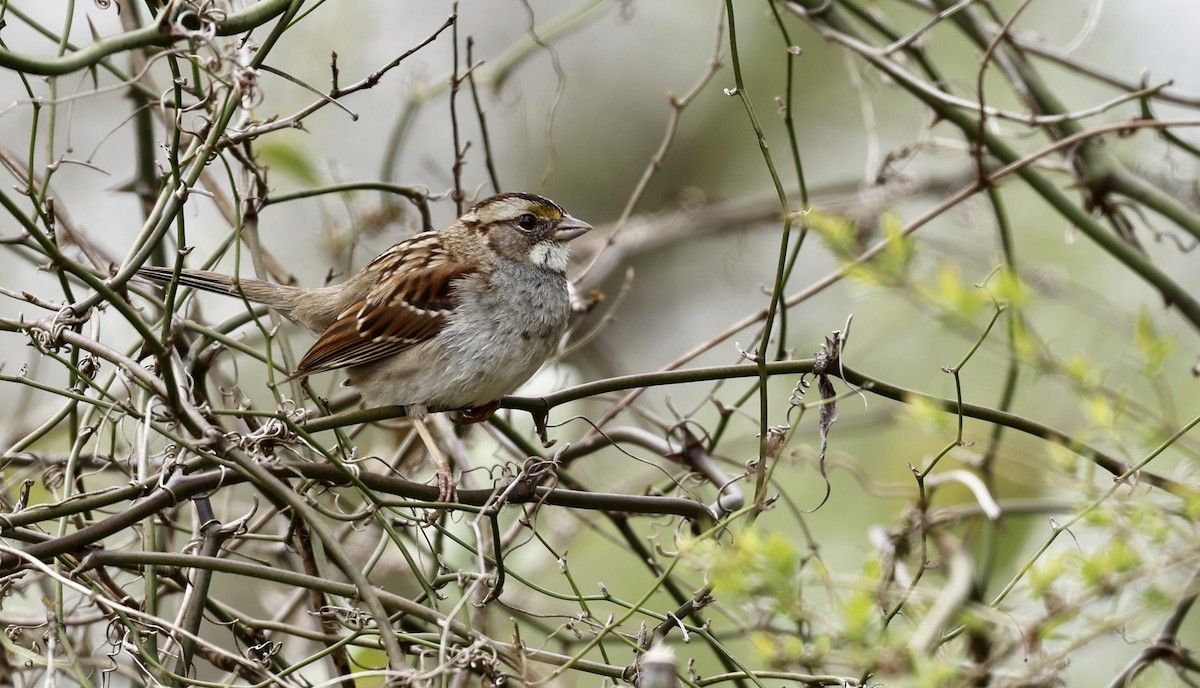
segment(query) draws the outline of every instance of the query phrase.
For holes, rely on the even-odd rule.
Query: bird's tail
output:
[[[304,290],[300,288],[274,284],[251,278],[235,278],[215,272],[184,269],[178,274],[178,284],[202,290],[234,297],[243,297],[250,301],[270,306],[287,315],[294,309],[296,296]],[[137,275],[148,280],[163,283],[170,283],[176,276],[171,268],[152,266],[139,268]]]

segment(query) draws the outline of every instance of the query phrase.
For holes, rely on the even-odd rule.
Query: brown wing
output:
[[[475,266],[451,261],[440,251],[411,251],[412,243],[405,242],[377,257],[365,270],[380,271],[380,280],[364,299],[347,308],[322,333],[297,366],[292,379],[337,369],[371,363],[396,354],[414,345],[432,338],[441,330],[447,314],[456,306],[457,298],[453,283],[475,271]]]

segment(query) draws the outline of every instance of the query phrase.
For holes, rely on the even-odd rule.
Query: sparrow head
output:
[[[470,229],[481,233],[497,256],[511,260],[528,262],[553,272],[565,272],[568,260],[566,243],[592,229],[591,225],[568,214],[561,206],[546,198],[529,193],[507,193],[481,200],[459,220]]]

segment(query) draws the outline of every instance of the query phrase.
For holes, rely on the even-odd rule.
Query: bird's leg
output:
[[[438,502],[452,502],[456,500],[456,488],[451,469],[447,460],[438,447],[431,434],[426,423],[427,409],[421,405],[411,405],[405,408],[406,414],[431,456],[437,470]]]

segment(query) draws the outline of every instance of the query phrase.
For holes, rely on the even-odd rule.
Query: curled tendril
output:
[[[98,358],[91,354],[83,354],[80,358],[78,365],[78,369],[81,374],[88,379],[93,380],[95,379],[101,367]]]
[[[64,346],[61,335],[67,324],[56,318],[48,324],[43,322],[31,327],[28,331],[30,336],[38,348],[49,352],[56,353]]]
[[[225,10],[211,2],[189,3],[173,16],[170,23],[171,31],[174,35],[201,42],[210,42],[216,37],[219,24],[227,18]]]
[[[262,91],[258,86],[258,71],[250,67],[238,66],[233,71],[232,78],[235,86],[235,90],[240,96],[241,107],[246,110],[252,110],[260,105],[264,99]]]
[[[264,666],[270,665],[271,659],[281,651],[282,647],[282,643],[271,641],[267,641],[246,648],[245,655],[248,659],[259,663]]]
[[[53,464],[44,471],[42,475],[42,481],[46,489],[51,490],[57,490],[63,486],[65,478],[65,464]]]
[[[789,398],[789,404],[794,407],[804,404],[804,397],[811,384],[805,376],[801,376],[794,387]]]
[[[241,106],[244,110],[252,110],[261,104],[264,97],[262,91],[259,87],[259,71],[251,66],[253,57],[258,47],[247,42],[236,51],[236,63],[231,72],[231,78],[233,91],[239,99]]]
[[[295,402],[289,399],[284,402],[282,410],[286,417],[295,424],[301,425],[311,418],[315,413],[313,410],[302,406],[298,406]]]
[[[767,431],[767,440],[765,446],[765,455],[769,458],[778,458],[785,443],[788,432],[792,426],[786,424],[769,427]]]
[[[255,455],[267,456],[274,446],[298,442],[298,437],[282,419],[270,418],[260,428],[249,434],[230,432],[225,435],[226,439],[248,453]]]
[[[373,619],[368,612],[358,609],[344,609],[344,625],[355,630],[364,630]]]

